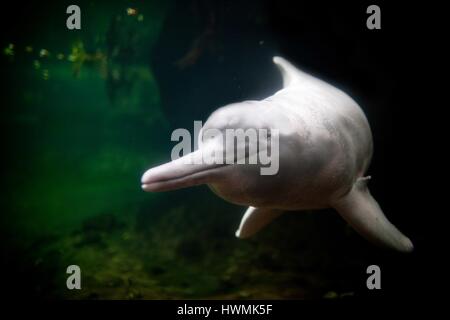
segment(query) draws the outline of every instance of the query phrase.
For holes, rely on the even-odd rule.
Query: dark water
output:
[[[263,98],[281,87],[281,79],[271,62],[272,55],[282,54],[315,73],[347,90],[360,101],[372,124],[376,149],[371,172],[375,176],[372,191],[387,210],[394,208],[393,187],[388,186],[391,167],[386,157],[392,149],[392,118],[390,111],[397,100],[396,89],[399,79],[391,61],[380,47],[394,43],[390,36],[368,38],[357,17],[364,6],[343,9],[332,7],[323,9],[300,4],[293,11],[270,1],[239,2],[218,1],[148,1],[141,5],[131,1],[81,1],[82,31],[68,31],[65,27],[67,2],[56,4],[30,3],[21,8],[11,3],[3,12],[13,15],[20,11],[2,42],[2,138],[4,142],[2,192],[2,264],[11,276],[6,281],[10,295],[50,298],[126,299],[185,298],[305,298],[357,296],[365,295],[365,269],[372,263],[382,264],[402,285],[406,280],[397,271],[411,259],[374,248],[350,230],[334,211],[288,213],[250,241],[235,240],[234,232],[245,209],[224,202],[204,187],[158,194],[141,192],[139,178],[148,167],[167,161],[174,143],[169,140],[172,129],[183,127],[192,130],[194,120],[205,120],[209,113],[221,105],[245,99]],[[66,266],[78,264],[82,271],[82,291],[70,291],[65,288]],[[415,229],[403,220],[401,212],[387,213],[407,234]]]

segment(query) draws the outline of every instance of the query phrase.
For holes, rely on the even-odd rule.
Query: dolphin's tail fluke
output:
[[[370,193],[367,187],[367,182],[368,178],[360,178],[354,185],[351,191],[344,197],[333,204],[334,207],[347,222],[360,234],[371,242],[403,252],[411,252],[413,249],[413,245],[410,239],[404,235],[386,218],[377,202]]]

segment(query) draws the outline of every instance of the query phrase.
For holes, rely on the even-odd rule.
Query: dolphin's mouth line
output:
[[[220,171],[225,167],[240,163],[236,157],[232,163],[219,163],[197,167],[194,165],[190,168],[182,164],[184,166],[184,173],[178,173],[174,170],[177,170],[178,163],[171,162],[150,170],[157,170],[151,176],[143,179],[141,186],[144,191],[151,192],[160,192],[179,189],[202,184],[209,184],[215,179]],[[250,155],[246,151],[243,164],[247,164]],[[179,159],[174,161],[179,161]],[[143,174],[147,175],[148,173]]]
[[[214,167],[186,174],[185,175],[171,178],[152,181],[147,183],[142,183],[141,188],[146,191],[157,192],[180,189],[183,188],[198,185],[207,183],[212,174],[214,174],[224,167],[231,165],[229,164],[221,164]]]

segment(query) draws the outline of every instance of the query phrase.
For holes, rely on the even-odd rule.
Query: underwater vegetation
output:
[[[353,272],[364,265],[364,259],[352,257],[351,250],[339,248],[335,243],[334,235],[349,243],[356,234],[345,235],[342,231],[325,238],[319,235],[330,230],[317,220],[317,214],[305,213],[300,219],[294,214],[281,218],[279,223],[269,227],[268,232],[245,243],[229,236],[235,228],[233,220],[240,215],[233,213],[233,206],[224,207],[220,200],[208,199],[206,188],[201,192],[213,213],[202,218],[204,222],[198,223],[198,213],[203,211],[202,204],[188,200],[190,195],[186,193],[180,201],[167,197],[141,204],[140,207],[129,207],[126,212],[122,209],[119,214],[106,212],[85,219],[79,227],[69,233],[36,238],[27,250],[28,268],[24,272],[32,271],[35,276],[31,278],[33,294],[48,298],[91,299],[175,299],[179,298],[236,299],[272,299],[335,298],[353,296],[358,285],[355,281]],[[68,291],[65,286],[65,273],[59,272],[74,261],[78,263],[83,273],[82,290]],[[286,232],[304,232],[305,236],[290,239],[282,236]],[[339,229],[346,227],[337,219],[333,222]],[[317,236],[312,238],[307,230],[315,229]],[[296,256],[291,252],[300,252]]]

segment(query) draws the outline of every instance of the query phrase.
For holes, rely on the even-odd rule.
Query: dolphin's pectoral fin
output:
[[[259,208],[249,207],[245,213],[241,221],[239,228],[236,232],[236,236],[239,238],[246,238],[251,236],[256,233],[273,220],[280,215],[284,211],[275,209]]]
[[[404,235],[386,218],[377,202],[370,193],[367,187],[367,181],[370,177],[366,178],[360,178],[354,185],[351,191],[345,197],[334,203],[334,207],[340,214],[356,231],[371,242],[404,252],[409,252],[413,250],[413,245],[409,238]]]

